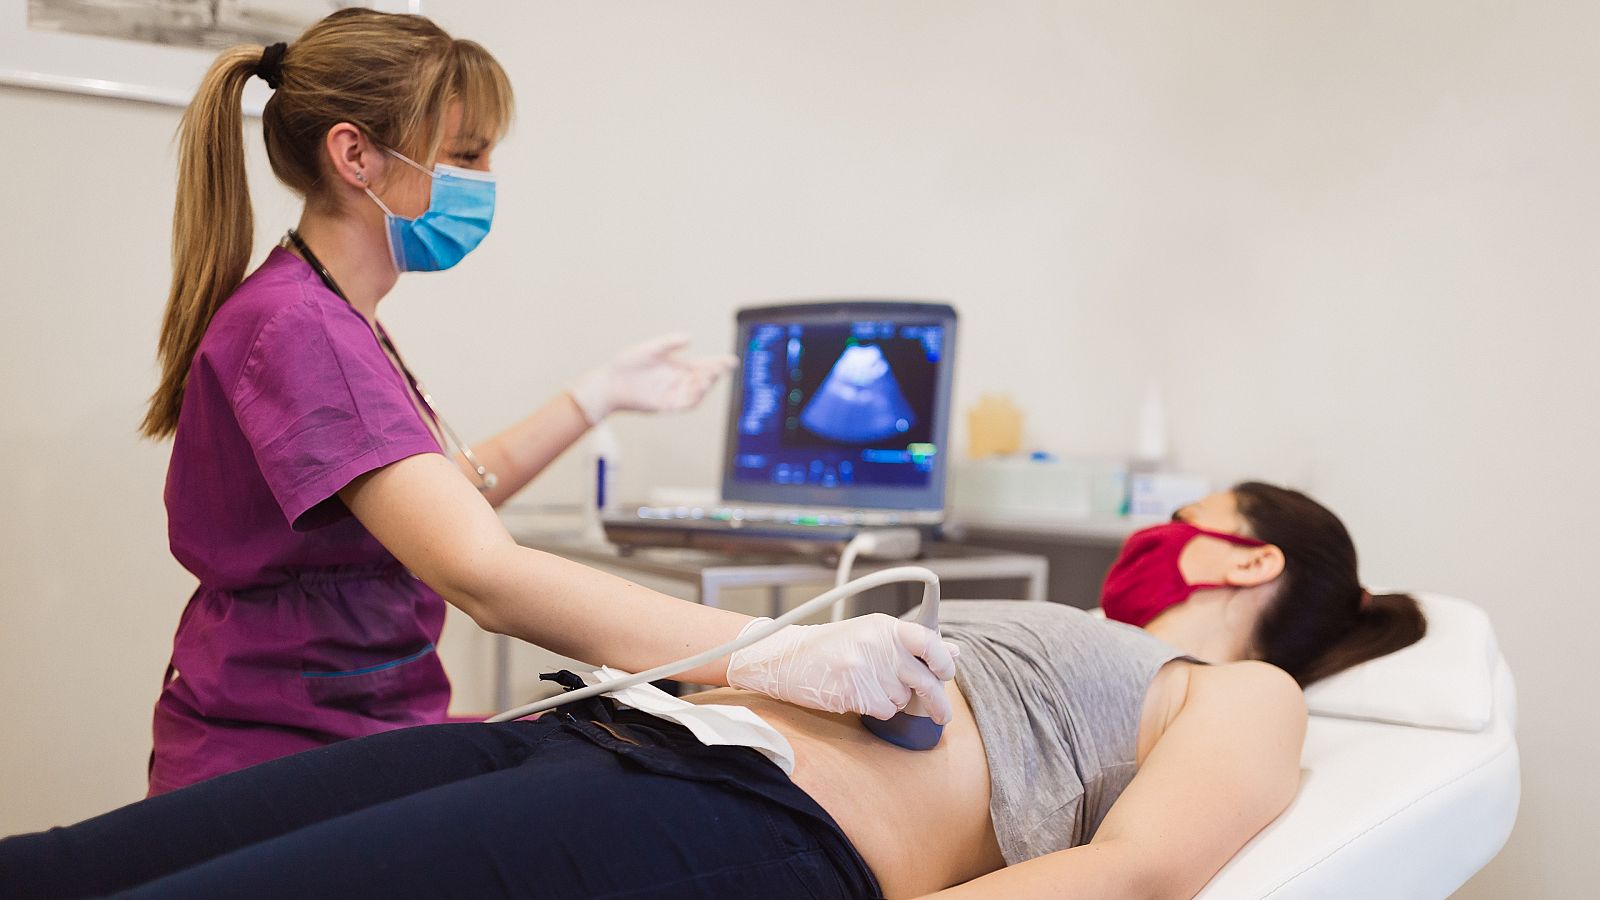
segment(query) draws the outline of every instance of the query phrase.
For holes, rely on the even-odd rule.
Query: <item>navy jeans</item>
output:
[[[772,898],[879,897],[881,892],[869,869],[831,817],[772,763],[749,748],[706,747],[677,725],[601,701],[569,704],[534,721],[416,727],[348,741],[293,755],[139,802],[73,826],[0,840],[0,897],[128,896],[132,897],[451,897],[588,898],[699,897]]]

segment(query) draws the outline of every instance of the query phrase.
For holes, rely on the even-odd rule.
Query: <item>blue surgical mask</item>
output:
[[[476,247],[489,232],[494,213],[496,180],[494,174],[439,164],[431,171],[392,149],[390,154],[430,176],[432,180],[429,207],[420,217],[409,219],[396,215],[367,187],[366,193],[384,211],[391,258],[398,272],[440,271],[451,268]]]

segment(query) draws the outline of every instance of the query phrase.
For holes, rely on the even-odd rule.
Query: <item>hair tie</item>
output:
[[[1359,603],[1359,610],[1364,612],[1371,608],[1373,600],[1373,596],[1370,592],[1363,588],[1361,592]]]
[[[281,60],[287,49],[287,42],[278,42],[264,48],[261,58],[255,70],[254,74],[266,82],[270,89],[277,90],[281,83]]]

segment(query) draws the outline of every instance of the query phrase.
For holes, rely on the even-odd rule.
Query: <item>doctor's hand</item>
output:
[[[652,412],[681,411],[695,406],[721,376],[735,367],[736,359],[730,355],[684,358],[681,353],[691,341],[688,335],[671,334],[656,337],[625,350],[610,362],[583,375],[570,389],[570,393],[591,426],[597,424],[612,412],[625,410]]]
[[[728,668],[728,685],[755,691],[788,702],[833,713],[853,712],[887,720],[915,696],[920,697],[935,721],[942,725],[951,719],[951,705],[941,683],[954,677],[956,648],[922,625],[877,613],[834,623],[809,625],[791,625],[731,655]],[[771,619],[758,618],[746,625],[744,631]]]

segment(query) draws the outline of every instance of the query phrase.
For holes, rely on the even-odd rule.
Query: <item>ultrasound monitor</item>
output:
[[[737,347],[742,365],[735,383],[724,462],[723,495],[725,500],[843,508],[942,511],[957,313],[949,305],[923,302],[846,300],[746,308],[737,313]]]

